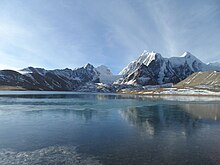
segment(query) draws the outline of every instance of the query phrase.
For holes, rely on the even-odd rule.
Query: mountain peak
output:
[[[149,61],[149,63],[154,60],[162,57],[160,54],[153,51],[151,52],[144,50],[144,51],[141,55],[137,60],[137,62],[142,63],[148,63]]]
[[[134,61],[130,62],[119,74],[120,75],[127,75],[131,73],[132,71],[136,70],[139,66],[143,64],[147,66],[152,62],[156,60],[164,58],[161,56],[162,55],[153,51],[151,52],[144,50],[142,54]]]
[[[208,65],[218,67],[220,67],[220,62],[212,62],[208,63]]]
[[[95,67],[89,63],[88,63],[83,67],[88,70],[91,70]]]
[[[196,57],[194,56],[189,52],[188,51],[184,52],[181,56],[182,57],[189,58],[192,57]]]
[[[35,68],[31,66],[26,67],[28,68],[24,68],[18,71],[19,73],[24,74],[33,73],[37,73],[41,75],[45,75],[47,71],[43,68]]]
[[[104,65],[99,65],[101,66],[96,67],[96,69],[100,74],[105,75],[113,75],[111,71],[108,67]]]
[[[150,56],[148,55],[153,56],[154,56],[158,54],[160,54],[154,51],[150,51],[152,52],[146,50],[145,49],[141,55],[142,56]]]
[[[189,52],[184,52],[184,53],[181,57],[185,59],[186,62],[187,60],[187,62],[190,66],[194,63],[193,62],[197,61],[195,62],[199,63],[204,63],[202,61],[193,55]]]
[[[139,60],[141,64],[142,63],[146,65],[147,66],[153,61],[159,59],[163,58],[162,57],[160,54],[152,51],[153,52],[145,52],[144,56],[143,54],[142,54],[139,59],[138,62]]]

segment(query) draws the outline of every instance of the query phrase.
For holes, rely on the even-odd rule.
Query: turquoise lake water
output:
[[[220,164],[220,103],[219,98],[201,97],[161,97],[145,97],[125,95],[60,92],[0,92],[0,165],[11,164],[83,164],[156,164],[176,164],[180,165],[191,164]]]

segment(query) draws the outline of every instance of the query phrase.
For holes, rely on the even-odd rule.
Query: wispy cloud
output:
[[[10,1],[4,0],[0,2],[1,9],[0,14],[0,53],[1,63],[0,68],[21,68],[30,65],[49,68],[48,69],[64,67],[76,68],[89,62],[95,65],[104,64],[112,68],[114,72],[118,72],[130,61],[136,58],[144,49],[157,51],[166,56],[180,55],[184,51],[190,51],[197,56],[206,62],[218,60],[219,51],[220,25],[220,4],[218,0],[213,0],[208,2],[204,0],[197,1],[190,1],[160,0],[156,1],[150,0],[138,0],[134,1],[130,0],[115,0],[109,1],[98,0],[94,1],[86,0],[85,1],[77,0],[73,1],[69,0],[50,0],[46,1],[40,0],[27,1],[23,0],[14,0]]]
[[[172,56],[177,55],[185,51],[191,51],[205,60],[209,58],[206,54],[216,53],[219,42],[217,38],[219,37],[219,30],[218,26],[220,25],[218,20],[219,14],[219,1],[206,2],[208,1],[185,1],[179,2],[172,0],[165,1],[163,0],[159,0],[157,1],[146,1],[145,5],[153,19],[156,27],[161,36],[161,41],[163,42],[165,54],[168,56]],[[211,43],[215,45],[213,49]],[[218,36],[212,36],[216,34]]]

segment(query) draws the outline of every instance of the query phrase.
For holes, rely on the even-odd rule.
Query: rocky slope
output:
[[[214,71],[211,71],[207,72],[198,72],[194,73],[188,77],[184,80],[175,85],[177,87],[194,87],[199,88],[214,89],[218,89],[220,92],[220,72]]]

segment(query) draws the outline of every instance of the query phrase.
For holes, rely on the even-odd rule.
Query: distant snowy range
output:
[[[209,93],[214,92],[218,94],[220,91],[220,64],[216,62],[207,64],[204,63],[189,52],[185,52],[182,56],[178,57],[164,58],[161,54],[153,52],[144,51],[137,59],[129,63],[118,75],[114,75],[108,67],[103,65],[95,67],[91,64],[87,64],[81,68],[71,69],[67,68],[63,69],[47,70],[43,68],[38,68],[30,67],[15,71],[16,70],[0,70],[0,85],[2,89],[33,90],[62,91],[98,92],[120,92],[124,93],[129,92],[135,92],[143,94],[161,94],[164,92],[167,94],[175,92],[178,94],[179,89],[183,89],[189,91],[193,89],[194,93],[197,90],[207,90]],[[159,88],[164,90],[159,92]]]

